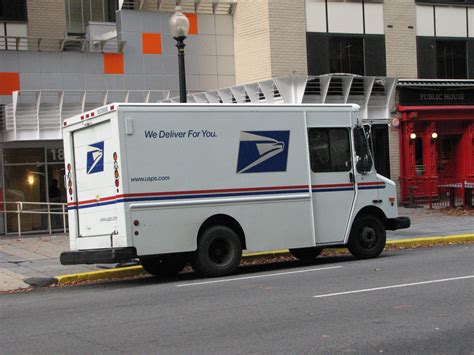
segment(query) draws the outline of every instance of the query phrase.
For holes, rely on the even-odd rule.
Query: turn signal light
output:
[[[391,206],[394,206],[394,203],[396,199],[394,198],[396,197],[389,197],[389,199]]]

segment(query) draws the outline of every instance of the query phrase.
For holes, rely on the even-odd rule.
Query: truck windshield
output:
[[[372,170],[373,163],[365,131],[361,126],[356,126],[354,129],[354,143],[356,158],[356,166],[357,172],[362,173],[360,174],[365,174]]]

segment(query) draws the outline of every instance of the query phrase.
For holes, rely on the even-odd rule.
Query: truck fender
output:
[[[242,245],[242,249],[246,249],[246,245],[245,234],[243,229],[240,224],[236,219],[231,216],[224,214],[217,214],[207,218],[202,224],[200,228],[197,235],[197,240],[198,242],[204,231],[210,227],[217,225],[221,225],[226,226],[232,229],[238,235]]]

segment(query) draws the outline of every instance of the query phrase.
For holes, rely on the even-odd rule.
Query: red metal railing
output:
[[[474,181],[461,181],[454,179],[444,179],[436,177],[417,177],[408,179],[400,179],[402,188],[403,202],[406,207],[426,206],[430,208],[454,208],[461,207],[465,209],[470,209],[474,208]]]

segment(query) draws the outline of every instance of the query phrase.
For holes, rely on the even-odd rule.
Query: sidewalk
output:
[[[30,287],[24,280],[35,283],[35,278],[44,279],[52,278],[57,275],[94,271],[112,267],[112,265],[80,265],[64,266],[59,263],[59,254],[70,247],[67,235],[58,234],[53,236],[45,235],[22,236],[20,240],[13,236],[0,236],[0,291],[4,291]],[[436,210],[431,211],[421,208],[414,209],[400,208],[399,212],[401,216],[411,217],[412,225],[410,229],[395,231],[387,231],[387,240],[400,240],[418,237],[447,236],[465,234],[474,234],[474,215],[450,216]]]

